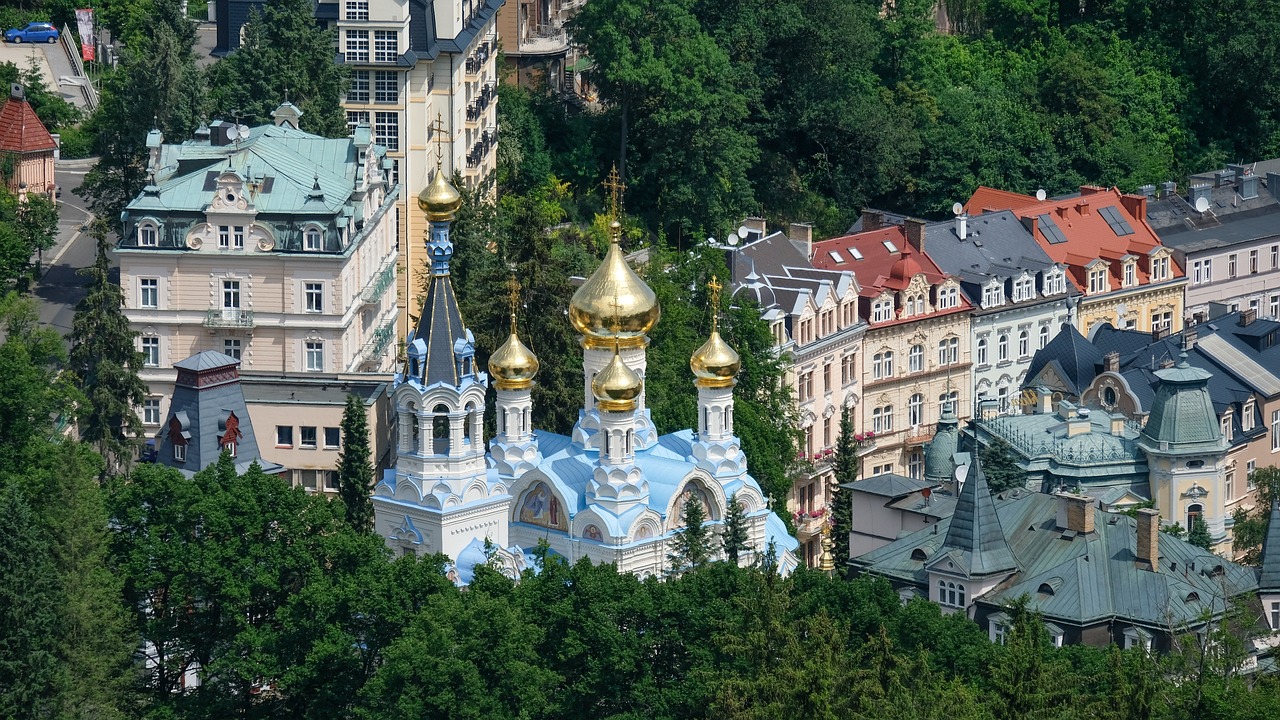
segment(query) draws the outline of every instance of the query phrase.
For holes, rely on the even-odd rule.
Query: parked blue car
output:
[[[59,38],[59,31],[51,24],[47,22],[31,22],[24,28],[7,29],[4,36],[5,41],[11,43],[36,42],[46,42],[51,44],[57,42]]]

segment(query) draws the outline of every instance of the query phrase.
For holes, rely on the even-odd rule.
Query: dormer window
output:
[[[1109,284],[1107,280],[1107,267],[1103,264],[1098,264],[1088,271],[1089,292],[1092,294],[1097,293],[1103,293],[1109,291]]]
[[[1136,262],[1132,260],[1124,262],[1123,271],[1123,287],[1132,287],[1137,285],[1136,268]]]
[[[144,247],[156,247],[158,244],[158,230],[156,225],[150,222],[142,222],[137,227],[137,241],[139,246]]]
[[[173,459],[177,462],[185,462],[185,445],[176,443],[173,443]]]
[[[1025,275],[1015,280],[1013,288],[1013,302],[1020,302],[1031,299],[1035,297],[1034,283],[1031,277]]]
[[[1228,413],[1223,415],[1220,421],[1221,431],[1224,438],[1229,442],[1232,440],[1232,421],[1230,413]]]
[[[959,297],[958,288],[951,286],[941,288],[938,292],[938,301],[937,305],[938,309],[952,309],[958,307],[959,303]]]
[[[872,315],[873,322],[883,322],[893,320],[893,300],[885,298],[877,301],[873,304]]]
[[[1053,295],[1065,292],[1065,276],[1059,268],[1054,268],[1046,272],[1044,279],[1044,295]]]
[[[1160,282],[1170,279],[1170,258],[1166,255],[1153,257],[1152,264],[1151,278],[1152,282]]]
[[[1004,304],[1004,291],[1003,282],[995,281],[983,287],[983,308],[995,307]]]
[[[1242,412],[1242,429],[1247,432],[1252,430],[1254,426],[1254,415],[1255,411],[1253,398],[1245,402]]]
[[[304,249],[307,251],[321,251],[321,232],[318,228],[310,227],[305,231],[304,238]]]

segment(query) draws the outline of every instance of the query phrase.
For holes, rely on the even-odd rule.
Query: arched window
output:
[[[941,604],[945,604],[946,600],[946,583],[940,580],[938,583],[938,602]]]
[[[998,336],[997,353],[997,362],[1003,362],[1009,360],[1009,338],[1007,334],[1002,334]]]
[[[155,247],[158,243],[158,230],[155,224],[150,222],[140,222],[137,227],[137,242],[140,247]]]
[[[1189,533],[1195,525],[1197,521],[1202,519],[1203,515],[1203,506],[1199,504],[1188,505],[1186,518],[1187,522],[1186,529]]]
[[[409,420],[411,427],[410,433],[412,440],[412,452],[416,454],[421,452],[421,444],[420,422],[418,417],[416,411],[411,410]]]
[[[923,346],[918,344],[910,346],[909,353],[909,372],[919,372],[923,371],[923,360],[924,350]]]
[[[1019,358],[1026,358],[1030,356],[1029,339],[1029,333],[1026,329],[1019,332],[1018,341],[1018,348]]]
[[[322,238],[321,231],[315,227],[310,227],[305,231],[304,242],[304,249],[307,251],[320,251],[322,248]]]
[[[948,582],[948,591],[947,604],[955,607],[957,598],[956,592],[956,588],[955,584]]]
[[[917,393],[910,396],[908,403],[908,424],[913,427],[917,427],[923,423],[923,405],[924,399],[922,394]]]
[[[962,584],[957,585],[958,595],[958,607],[966,607],[966,593],[965,586]]]
[[[1050,340],[1050,330],[1049,326],[1045,325],[1040,327],[1039,334],[1039,348],[1044,348]]]
[[[472,427],[475,420],[475,406],[473,403],[469,403],[466,407],[466,416],[464,420],[464,425],[463,429],[464,441],[468,443],[472,440]]]
[[[432,425],[433,453],[438,454],[447,454],[450,440],[450,430],[449,409],[444,404],[435,406],[432,412]]]
[[[1103,393],[1103,404],[1108,408],[1114,407],[1117,403],[1118,398],[1115,389],[1109,386],[1104,388]]]
[[[988,340],[984,337],[977,340],[976,349],[977,356],[976,361],[978,365],[986,365],[988,362]]]

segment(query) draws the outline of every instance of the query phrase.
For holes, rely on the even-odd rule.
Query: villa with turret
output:
[[[418,324],[407,340],[407,363],[396,376],[391,394],[399,438],[394,466],[387,470],[374,490],[375,528],[395,553],[444,553],[455,561],[450,576],[461,585],[470,582],[475,564],[496,563],[510,575],[530,566],[533,549],[541,543],[572,562],[585,557],[645,577],[668,572],[671,540],[684,526],[682,507],[690,497],[700,502],[713,533],[723,524],[730,502],[738,502],[747,518],[750,551],[739,558],[749,564],[771,551],[780,573],[796,567],[797,541],[786,533],[785,524],[767,505],[734,432],[733,389],[741,361],[716,330],[691,359],[692,381],[698,394],[699,428],[659,436],[647,407],[644,381],[649,332],[661,317],[656,295],[625,262],[619,243],[621,225],[614,219],[611,245],[598,270],[575,292],[567,313],[583,344],[583,407],[570,437],[536,429],[531,424],[532,394],[539,361],[519,339],[513,301],[510,337],[490,357],[487,373],[475,365],[475,338],[462,319],[450,280],[450,226],[461,199],[439,169],[417,200],[429,223],[430,281]],[[491,381],[496,392],[497,435],[484,438],[485,393]]]

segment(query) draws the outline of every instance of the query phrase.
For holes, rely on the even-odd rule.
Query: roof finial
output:
[[[718,332],[718,324],[720,305],[720,294],[724,284],[718,281],[718,277],[713,275],[711,279],[707,284],[711,294],[710,301],[712,316],[712,332]]]
[[[619,220],[621,212],[622,196],[625,192],[627,187],[619,175],[616,164],[614,164],[606,180],[601,184],[609,192],[610,198],[610,215],[613,220]]]
[[[519,299],[520,285],[515,273],[514,264],[511,269],[511,273],[507,283],[509,312],[510,312],[511,334],[515,335],[517,331],[516,322],[516,315],[519,304]]]
[[[432,124],[433,132],[436,142],[437,171],[439,172],[442,168],[443,148],[443,141],[444,127],[442,115],[438,112],[436,121]]]

